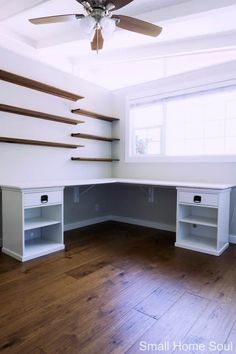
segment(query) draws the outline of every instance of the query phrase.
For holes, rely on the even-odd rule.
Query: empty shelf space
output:
[[[17,75],[13,73],[2,70],[0,70],[0,79],[4,81],[8,82],[25,87],[39,91],[56,96],[73,101],[76,101],[80,99],[83,99],[85,97],[63,90],[44,83],[37,81],[21,76]]]
[[[30,218],[25,220],[25,224],[24,229],[26,230],[30,230],[42,227],[58,224],[61,222],[57,220],[51,220],[47,218],[39,217],[33,217],[35,218]]]
[[[82,109],[75,109],[71,111],[72,113],[76,114],[93,118],[103,120],[108,122],[119,121],[119,119],[117,118],[112,117],[101,114],[100,114],[86,110]]]
[[[111,138],[99,136],[87,134],[81,133],[74,133],[76,134],[71,134],[72,137],[81,138],[83,139],[96,140],[108,142],[118,141],[121,139],[115,138]]]
[[[194,250],[196,251],[209,253],[213,254],[217,254],[216,239],[202,236],[191,235],[190,233],[190,235],[176,242],[176,246]]]
[[[64,244],[60,243],[57,243],[50,240],[45,240],[40,238],[38,239],[34,239],[26,241],[25,242],[25,250],[23,259],[24,261],[45,255],[54,252],[65,249],[64,248]]]
[[[217,228],[217,220],[213,218],[209,217],[200,216],[194,215],[190,215],[179,219],[180,222],[183,222],[193,224],[202,225],[206,226],[215,227]]]
[[[67,124],[76,125],[80,123],[85,123],[82,121],[76,120],[68,118],[50,114],[48,114],[41,112],[18,107],[8,105],[0,104],[0,111],[1,111],[14,114],[36,118],[63,123]]]
[[[119,159],[103,158],[86,158],[76,157],[72,157],[71,160],[74,161],[79,161],[83,162],[81,161],[94,162],[111,162],[120,161]]]
[[[75,149],[79,147],[85,147],[82,145],[78,145],[59,143],[55,142],[43,141],[32,140],[24,139],[13,138],[5,137],[0,137],[0,142],[6,143],[19,144],[29,145],[44,146],[48,147],[67,148],[71,148]]]

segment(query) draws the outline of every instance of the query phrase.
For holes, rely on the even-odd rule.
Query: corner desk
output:
[[[3,243],[2,252],[22,262],[26,261],[64,249],[64,226],[63,215],[64,201],[63,192],[65,187],[106,184],[120,184],[163,187],[172,187],[177,189],[177,204],[176,239],[175,246],[217,256],[221,255],[229,245],[229,228],[230,194],[233,185],[225,184],[212,184],[136,179],[110,178],[67,180],[37,183],[20,183],[9,185],[1,184],[2,194],[2,229]]]

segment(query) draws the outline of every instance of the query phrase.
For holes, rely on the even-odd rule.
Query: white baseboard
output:
[[[174,225],[170,225],[156,222],[152,221],[145,220],[132,218],[122,216],[118,216],[112,215],[111,218],[112,221],[115,221],[129,224],[142,226],[152,228],[161,230],[166,231],[175,232],[176,230],[176,226]]]
[[[97,224],[111,220],[110,217],[111,216],[101,216],[103,217],[98,217],[81,221],[73,223],[65,224],[64,227],[64,231],[68,231],[71,230],[88,226],[92,225]]]
[[[22,261],[22,256],[17,253],[13,252],[15,251],[8,250],[8,249],[3,247],[2,249],[2,253],[6,254],[20,261]]]
[[[151,221],[120,216],[110,215],[106,215],[108,216],[105,216],[89,219],[82,221],[65,225],[64,230],[65,231],[67,231],[92,225],[108,221],[114,221],[124,223],[141,226],[167,231],[175,232],[177,230],[176,229],[175,225],[169,225]]]
[[[236,235],[230,234],[229,237],[229,243],[236,244]]]

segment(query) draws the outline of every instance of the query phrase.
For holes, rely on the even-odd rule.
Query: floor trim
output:
[[[108,221],[111,221],[110,216],[101,216],[103,217],[98,217],[85,220],[73,223],[65,224],[64,227],[64,231],[68,231],[76,229],[81,228],[92,225],[97,224]]]
[[[176,232],[176,226],[174,225],[170,225],[156,222],[147,220],[132,218],[121,216],[111,216],[112,219],[110,220],[115,221],[129,224],[142,226],[165,231]]]
[[[82,221],[74,223],[66,224],[64,230],[67,231],[92,225],[108,221],[113,221],[125,223],[129,224],[142,226],[156,229],[166,231],[175,232],[176,230],[176,226],[174,225],[170,225],[156,222],[152,221],[145,220],[120,216],[112,215],[109,215],[105,216],[89,219]]]

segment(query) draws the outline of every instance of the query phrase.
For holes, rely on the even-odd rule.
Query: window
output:
[[[159,102],[154,103],[156,104],[152,104],[137,106],[131,109],[130,114],[130,119],[132,127],[131,129],[132,133],[132,140],[133,154],[134,156],[145,155],[159,155],[161,152],[161,142],[163,119],[163,105]]]
[[[173,97],[151,100],[143,102],[132,102],[129,109],[129,136],[130,142],[129,157],[133,158],[137,160],[152,158],[164,158],[169,159],[177,157],[213,157],[236,156],[236,86],[215,89]]]

